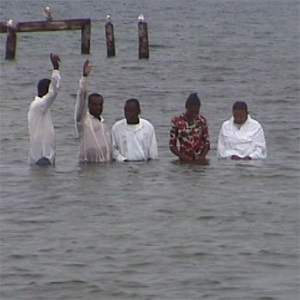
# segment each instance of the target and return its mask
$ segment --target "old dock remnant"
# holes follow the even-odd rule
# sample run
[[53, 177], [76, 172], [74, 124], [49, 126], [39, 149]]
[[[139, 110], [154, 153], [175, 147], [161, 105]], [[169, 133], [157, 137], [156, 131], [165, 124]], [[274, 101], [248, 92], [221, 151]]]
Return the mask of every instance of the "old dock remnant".
[[7, 33], [6, 52], [5, 59], [14, 59], [15, 57], [17, 41], [17, 32], [34, 32], [53, 31], [76, 30], [81, 30], [81, 54], [90, 54], [91, 23], [91, 19], [68, 19], [64, 20], [39, 21], [23, 22], [19, 22], [14, 24], [10, 24], [13, 22], [0, 22], [0, 33]]

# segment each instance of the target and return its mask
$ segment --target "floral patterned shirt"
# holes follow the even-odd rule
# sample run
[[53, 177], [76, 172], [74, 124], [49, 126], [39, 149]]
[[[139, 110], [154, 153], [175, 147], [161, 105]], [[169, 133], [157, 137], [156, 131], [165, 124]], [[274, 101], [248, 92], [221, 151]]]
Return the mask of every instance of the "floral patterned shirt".
[[170, 137], [170, 146], [178, 146], [180, 152], [194, 159], [198, 159], [201, 154], [203, 149], [207, 144], [210, 149], [210, 145], [208, 129], [206, 118], [199, 114], [193, 121], [188, 121], [185, 116], [185, 114], [180, 115], [182, 116], [174, 117], [171, 122]]

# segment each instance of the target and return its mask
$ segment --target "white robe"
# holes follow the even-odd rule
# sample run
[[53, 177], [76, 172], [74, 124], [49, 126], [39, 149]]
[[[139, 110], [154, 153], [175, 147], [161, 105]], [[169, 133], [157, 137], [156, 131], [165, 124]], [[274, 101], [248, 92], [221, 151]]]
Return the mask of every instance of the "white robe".
[[50, 108], [57, 96], [60, 80], [60, 75], [59, 70], [53, 70], [50, 84], [48, 93], [41, 98], [36, 96], [34, 100], [30, 105], [28, 113], [28, 126], [30, 139], [29, 156], [29, 164], [33, 165], [37, 163], [37, 161], [43, 157], [46, 157], [53, 164], [55, 161], [55, 155], [56, 151], [55, 146], [55, 142], [54, 129], [50, 112]]
[[113, 155], [113, 159], [119, 162], [122, 162], [126, 160], [131, 161], [146, 161], [150, 159], [158, 159], [158, 150], [154, 127], [150, 122], [144, 119], [139, 118], [139, 123], [135, 125], [128, 125], [126, 119], [123, 119], [115, 123], [112, 129]]
[[267, 155], [266, 143], [262, 127], [259, 122], [253, 119], [248, 115], [246, 122], [239, 128], [234, 122], [233, 117], [223, 123], [219, 134], [217, 154], [219, 158], [231, 158], [232, 155], [236, 155], [240, 157], [244, 157], [248, 156], [252, 159], [265, 159]]
[[79, 148], [79, 162], [107, 162], [111, 160], [111, 137], [110, 132], [102, 117], [101, 116], [100, 120], [91, 115], [88, 111], [88, 106], [87, 99], [88, 95], [87, 90], [87, 80], [83, 75], [79, 83], [79, 88], [77, 94], [76, 104], [75, 109], [75, 122], [77, 131], [79, 138], [80, 143]]

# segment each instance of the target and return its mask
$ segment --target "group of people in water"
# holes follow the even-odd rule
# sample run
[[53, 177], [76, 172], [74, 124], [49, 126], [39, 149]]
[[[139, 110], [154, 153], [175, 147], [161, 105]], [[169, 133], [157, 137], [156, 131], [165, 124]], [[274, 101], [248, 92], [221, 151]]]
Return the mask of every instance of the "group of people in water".
[[[97, 93], [88, 94], [87, 82], [91, 69], [90, 63], [87, 59], [84, 64], [77, 94], [74, 119], [79, 139], [79, 162], [104, 162], [115, 161], [120, 162], [158, 160], [158, 150], [155, 129], [150, 122], [140, 117], [141, 110], [139, 100], [132, 98], [127, 100], [124, 107], [125, 118], [116, 122], [110, 131], [102, 116], [104, 101], [103, 96]], [[60, 75], [59, 71], [60, 59], [58, 55], [51, 54], [50, 58], [53, 68], [51, 79], [41, 79], [37, 86], [38, 94], [30, 105], [28, 115], [28, 123], [30, 140], [29, 157], [29, 165], [53, 165], [55, 161], [55, 144], [54, 129], [50, 112], [50, 108], [57, 96], [60, 82]], [[263, 129], [259, 122], [250, 117], [246, 102], [239, 101], [234, 103], [231, 118], [223, 123], [219, 134], [217, 152], [219, 158], [239, 160], [266, 159], [267, 151]], [[193, 163], [206, 164], [207, 160], [206, 156], [210, 149], [209, 133], [206, 119], [200, 112], [201, 103], [197, 93], [191, 93], [187, 99], [185, 105], [186, 110], [182, 115], [175, 117], [171, 120], [170, 139], [169, 144], [171, 152], [178, 157], [180, 161]]]

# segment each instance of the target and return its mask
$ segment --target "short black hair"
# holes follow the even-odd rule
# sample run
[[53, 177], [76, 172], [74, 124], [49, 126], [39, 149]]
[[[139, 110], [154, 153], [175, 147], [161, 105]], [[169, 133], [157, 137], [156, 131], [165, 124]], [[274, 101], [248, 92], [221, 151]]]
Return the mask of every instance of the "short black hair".
[[238, 101], [234, 103], [232, 108], [233, 112], [235, 110], [242, 110], [248, 112], [248, 108], [246, 103], [243, 101]]
[[88, 104], [90, 104], [91, 98], [94, 97], [101, 97], [103, 100], [103, 96], [101, 94], [97, 93], [93, 93], [89, 95], [88, 98]]
[[140, 110], [140, 105], [139, 101], [135, 98], [131, 98], [127, 100], [125, 104], [125, 105], [129, 103], [135, 103], [138, 109]]
[[38, 83], [37, 88], [38, 92], [38, 96], [41, 97], [47, 94], [49, 90], [49, 85], [50, 87], [51, 80], [47, 78], [43, 78], [45, 79], [41, 79]]
[[192, 106], [201, 106], [201, 102], [199, 97], [198, 97], [197, 93], [191, 93], [188, 97], [185, 104], [185, 108]]

